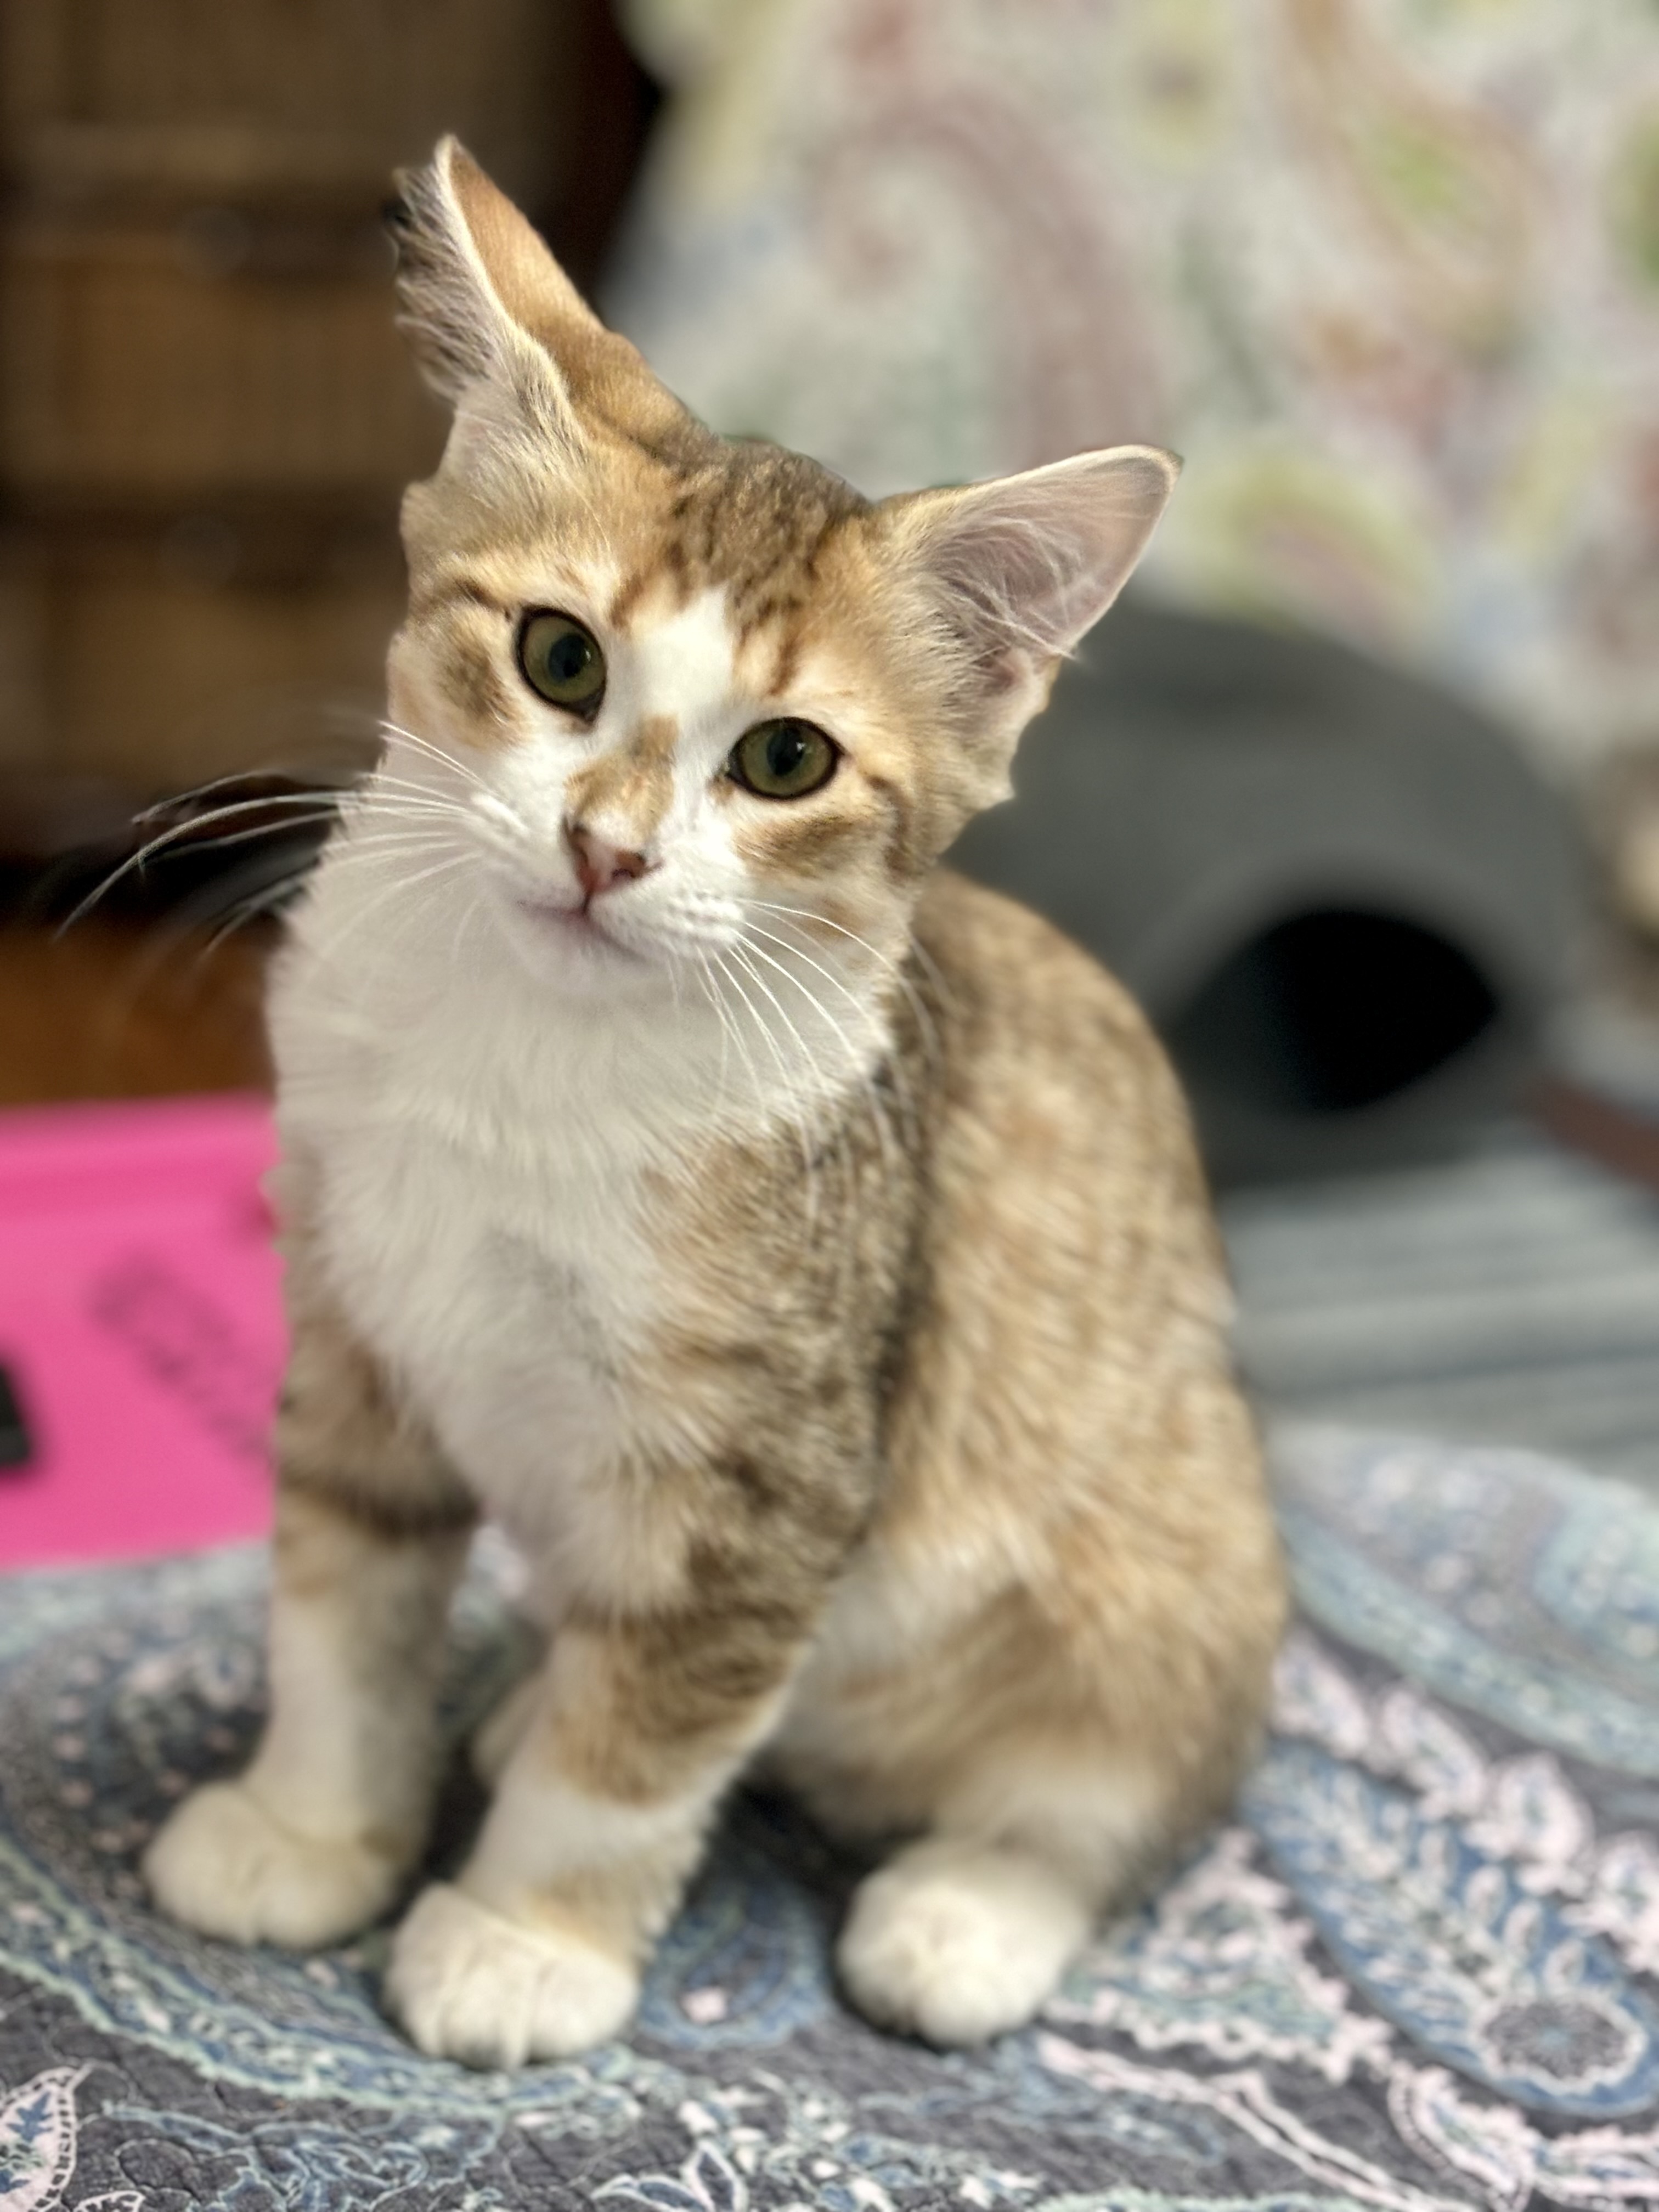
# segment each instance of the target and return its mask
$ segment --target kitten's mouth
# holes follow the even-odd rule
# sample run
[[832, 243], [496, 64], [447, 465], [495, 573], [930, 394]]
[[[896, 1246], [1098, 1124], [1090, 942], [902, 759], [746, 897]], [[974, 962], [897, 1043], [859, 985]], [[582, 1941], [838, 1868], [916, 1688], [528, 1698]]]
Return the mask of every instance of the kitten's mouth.
[[642, 956], [620, 942], [601, 926], [586, 902], [573, 908], [520, 897], [514, 902], [520, 910], [544, 937], [578, 948], [588, 955], [611, 956], [639, 963]]

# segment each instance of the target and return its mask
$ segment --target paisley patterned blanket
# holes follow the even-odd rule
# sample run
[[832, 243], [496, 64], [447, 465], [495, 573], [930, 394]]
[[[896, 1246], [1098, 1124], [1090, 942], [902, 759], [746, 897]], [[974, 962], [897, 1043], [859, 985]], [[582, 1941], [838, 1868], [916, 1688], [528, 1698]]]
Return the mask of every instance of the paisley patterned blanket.
[[[268, 2212], [610, 2205], [644, 2212], [928, 2212], [945, 2205], [1018, 2212], [1438, 2211], [1659, 2205], [1659, 1516], [1632, 1494], [1521, 1454], [1306, 1430], [1281, 1443], [1279, 1492], [1303, 1608], [1282, 1665], [1274, 1733], [1240, 1812], [1137, 1916], [1107, 1931], [1036, 2028], [981, 2054], [944, 2057], [872, 2034], [841, 2006], [827, 1967], [831, 1927], [857, 1869], [777, 1801], [744, 1796], [658, 1965], [635, 2032], [580, 2063], [495, 2076], [422, 2060], [383, 2023], [374, 2003], [382, 1938], [314, 1959], [229, 1951], [158, 1923], [144, 1906], [133, 1863], [154, 1822], [192, 1778], [235, 1763], [258, 1723], [261, 1554], [246, 1549], [138, 1568], [19, 1578], [0, 1586], [0, 2212]], [[487, 1559], [466, 1589], [448, 1705], [459, 1731], [513, 1664], [512, 1631]], [[453, 1855], [477, 1808], [457, 1781], [436, 1850]]]

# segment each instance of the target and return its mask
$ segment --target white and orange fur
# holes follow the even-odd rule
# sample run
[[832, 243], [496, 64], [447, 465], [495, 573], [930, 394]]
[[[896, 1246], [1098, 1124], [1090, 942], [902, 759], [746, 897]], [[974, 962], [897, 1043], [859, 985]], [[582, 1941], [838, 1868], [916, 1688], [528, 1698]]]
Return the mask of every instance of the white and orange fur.
[[[870, 504], [809, 460], [706, 432], [584, 306], [529, 226], [452, 142], [404, 184], [400, 279], [412, 342], [455, 416], [441, 469], [406, 496], [410, 611], [391, 650], [389, 738], [298, 908], [271, 993], [292, 1355], [280, 1418], [268, 1725], [250, 1768], [187, 1799], [148, 1853], [152, 1893], [179, 1921], [244, 1942], [325, 1945], [388, 1911], [420, 1864], [440, 1761], [434, 1707], [446, 1612], [477, 1514], [503, 1523], [529, 1563], [547, 1656], [479, 1740], [493, 1802], [459, 1874], [420, 1889], [394, 1936], [388, 2002], [423, 2051], [490, 2066], [574, 2052], [620, 2030], [727, 1785], [759, 1758], [827, 1821], [893, 1841], [855, 1897], [837, 1954], [845, 1990], [870, 2019], [949, 2045], [981, 2039], [1030, 2018], [1105, 1911], [1225, 1804], [1255, 1741], [1285, 1599], [1254, 1436], [1229, 1366], [1226, 1286], [1178, 1091], [1135, 1009], [1097, 965], [1035, 917], [934, 865], [965, 819], [1006, 794], [1012, 749], [1065, 655], [1117, 594], [1173, 487], [1170, 456], [1118, 447], [994, 483]], [[605, 657], [603, 701], [587, 720], [539, 695], [521, 672], [521, 623], [541, 608], [584, 624]], [[727, 771], [744, 731], [787, 716], [833, 740], [835, 774], [803, 798], [759, 796]]]

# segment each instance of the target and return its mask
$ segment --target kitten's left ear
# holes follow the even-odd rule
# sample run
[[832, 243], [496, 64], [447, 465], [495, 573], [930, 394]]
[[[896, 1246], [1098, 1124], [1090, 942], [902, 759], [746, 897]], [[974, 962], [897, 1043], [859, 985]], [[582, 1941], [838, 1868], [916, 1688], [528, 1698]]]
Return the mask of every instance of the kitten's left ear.
[[958, 488], [905, 495], [885, 503], [901, 556], [920, 571], [975, 685], [988, 696], [1032, 691], [1112, 604], [1141, 556], [1173, 489], [1182, 465], [1176, 455], [1154, 447], [1127, 446], [1084, 454], [1015, 476]]

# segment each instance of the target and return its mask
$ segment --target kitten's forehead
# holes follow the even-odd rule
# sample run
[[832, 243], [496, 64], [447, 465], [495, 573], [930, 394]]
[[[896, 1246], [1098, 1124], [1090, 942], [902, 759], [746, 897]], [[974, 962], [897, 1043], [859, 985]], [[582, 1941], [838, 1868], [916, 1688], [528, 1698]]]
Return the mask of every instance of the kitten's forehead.
[[663, 599], [689, 607], [714, 591], [721, 593], [738, 653], [763, 629], [785, 627], [812, 602], [828, 546], [850, 519], [869, 512], [869, 503], [849, 485], [807, 458], [765, 444], [711, 440], [699, 463], [666, 469], [667, 481], [649, 502], [646, 526], [632, 533], [628, 556], [607, 612], [617, 629], [630, 629], [635, 617]]
[[738, 647], [725, 586], [710, 585], [684, 603], [658, 592], [637, 603], [627, 627], [630, 678], [638, 712], [645, 715], [694, 716], [698, 709], [725, 702], [733, 688]]

